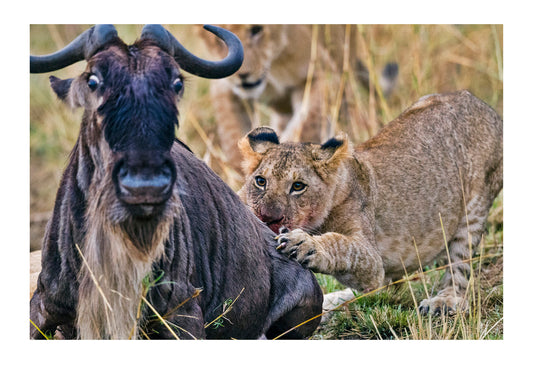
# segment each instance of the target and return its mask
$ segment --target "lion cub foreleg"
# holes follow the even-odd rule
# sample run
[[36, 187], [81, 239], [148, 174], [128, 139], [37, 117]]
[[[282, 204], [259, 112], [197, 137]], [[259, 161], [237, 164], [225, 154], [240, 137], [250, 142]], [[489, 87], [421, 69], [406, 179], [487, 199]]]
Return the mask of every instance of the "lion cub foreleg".
[[343, 284], [361, 291], [368, 291], [382, 286], [384, 281], [384, 269], [381, 257], [372, 243], [363, 236], [359, 234], [349, 236], [337, 233], [330, 232], [317, 236], [313, 236], [299, 229], [277, 236], [278, 251], [297, 261], [303, 266], [315, 272], [333, 275]]

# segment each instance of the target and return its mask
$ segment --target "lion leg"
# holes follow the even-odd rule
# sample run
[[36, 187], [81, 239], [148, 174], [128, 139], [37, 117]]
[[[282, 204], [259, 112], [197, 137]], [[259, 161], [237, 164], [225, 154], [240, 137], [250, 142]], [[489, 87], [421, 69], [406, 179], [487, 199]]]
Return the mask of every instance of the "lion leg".
[[274, 111], [273, 111], [271, 115], [270, 122], [270, 127], [276, 131], [276, 133], [280, 134], [283, 133], [291, 119], [292, 119], [292, 114], [285, 113], [281, 113]]
[[354, 290], [350, 288], [346, 288], [346, 289], [329, 293], [325, 295], [324, 294], [323, 310], [328, 311], [332, 310], [345, 303], [346, 302], [351, 300], [355, 298]]
[[385, 274], [381, 257], [373, 243], [362, 235], [347, 236], [337, 233], [331, 232], [318, 236], [312, 236], [298, 228], [290, 232], [281, 234], [277, 237], [278, 243], [278, 250], [290, 258], [296, 259], [299, 263], [315, 272], [333, 275], [343, 284], [356, 290], [369, 291], [383, 286]]
[[321, 323], [326, 323], [331, 319], [332, 315], [332, 311], [339, 307], [345, 303], [350, 301], [355, 298], [354, 290], [350, 288], [346, 288], [346, 289], [338, 291], [331, 292], [324, 295], [323, 306], [323, 314], [321, 318]]
[[470, 274], [470, 260], [472, 255], [472, 251], [479, 243], [483, 234], [486, 220], [490, 206], [486, 201], [481, 205], [482, 200], [480, 197], [476, 197], [467, 204], [467, 210], [468, 216], [463, 217], [456, 232], [448, 243], [449, 261], [450, 265], [447, 269], [442, 282], [442, 288], [435, 297], [424, 299], [419, 306], [419, 310], [424, 314], [428, 313], [437, 315], [443, 312], [450, 314], [454, 314], [455, 312], [467, 310], [468, 306], [465, 297], [469, 282]]
[[315, 80], [311, 86], [308, 104], [303, 104], [304, 89], [295, 90], [291, 95], [292, 111], [292, 116], [280, 136], [280, 141], [305, 142], [310, 142], [319, 143], [330, 135], [330, 130], [326, 128], [330, 125], [326, 120], [325, 110], [323, 102], [323, 89], [320, 82]]
[[211, 93], [217, 126], [217, 132], [220, 145], [229, 165], [238, 172], [241, 172], [241, 163], [242, 157], [237, 146], [237, 141], [244, 135], [252, 129], [252, 121], [251, 114], [249, 114], [242, 99], [235, 95], [223, 80], [215, 82], [211, 85]]

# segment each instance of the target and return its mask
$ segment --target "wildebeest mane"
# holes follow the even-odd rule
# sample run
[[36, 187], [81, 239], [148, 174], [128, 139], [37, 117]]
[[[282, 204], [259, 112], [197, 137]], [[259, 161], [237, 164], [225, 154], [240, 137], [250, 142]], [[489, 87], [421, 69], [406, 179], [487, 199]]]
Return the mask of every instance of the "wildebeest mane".
[[[191, 73], [216, 79], [234, 73], [242, 62], [241, 45], [235, 36], [218, 28], [207, 28], [228, 42], [228, 58], [218, 62], [205, 61], [189, 53], [160, 25], [144, 27], [142, 36], [152, 36], [154, 40], [141, 40], [129, 46], [113, 37], [116, 33], [111, 25], [100, 25], [86, 31], [69, 45], [50, 55], [30, 58], [30, 72], [44, 72], [84, 59], [88, 62], [86, 71], [72, 80], [50, 79], [51, 85], [58, 96], [71, 107], [85, 107], [79, 135], [60, 183], [52, 217], [46, 231], [42, 254], [42, 270], [30, 304], [31, 336], [35, 338], [58, 329], [64, 337], [85, 339], [172, 338], [179, 334], [179, 338], [254, 338], [277, 335], [320, 311], [322, 297], [320, 289], [311, 272], [276, 254], [272, 232], [247, 209], [234, 192], [184, 145], [174, 136], [179, 117], [177, 104], [183, 93], [182, 61]], [[317, 325], [316, 321], [293, 332], [299, 338], [309, 336]], [[173, 43], [164, 43], [167, 36]]]

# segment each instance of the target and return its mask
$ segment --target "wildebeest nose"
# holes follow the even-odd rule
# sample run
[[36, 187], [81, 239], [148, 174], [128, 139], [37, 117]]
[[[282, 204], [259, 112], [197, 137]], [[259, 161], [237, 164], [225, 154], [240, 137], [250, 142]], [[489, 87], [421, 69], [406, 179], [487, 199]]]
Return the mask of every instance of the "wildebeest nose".
[[130, 167], [124, 164], [119, 169], [117, 175], [118, 191], [120, 199], [129, 204], [159, 204], [165, 202], [170, 197], [174, 180], [172, 170], [169, 165], [164, 165], [155, 169], [153, 167], [147, 168], [142, 168]]

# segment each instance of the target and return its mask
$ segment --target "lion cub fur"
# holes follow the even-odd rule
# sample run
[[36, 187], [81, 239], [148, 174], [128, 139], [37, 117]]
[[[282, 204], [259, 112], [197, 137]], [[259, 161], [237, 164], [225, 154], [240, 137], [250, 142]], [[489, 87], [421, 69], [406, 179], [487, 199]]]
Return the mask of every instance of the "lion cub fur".
[[[368, 70], [357, 57], [357, 25], [298, 25], [266, 24], [262, 25], [226, 24], [220, 26], [232, 32], [239, 37], [244, 47], [244, 57], [243, 64], [237, 73], [221, 80], [213, 80], [210, 84], [211, 97], [215, 110], [217, 132], [221, 147], [228, 161], [235, 169], [239, 171], [241, 159], [237, 146], [237, 141], [254, 127], [258, 126], [259, 116], [253, 110], [256, 102], [268, 107], [271, 127], [279, 131], [281, 141], [291, 141], [318, 142], [330, 135], [329, 128], [321, 126], [328, 124], [329, 108], [324, 100], [329, 97], [328, 88], [337, 86], [340, 80], [346, 52], [348, 50], [348, 66], [355, 72], [357, 80], [365, 87], [369, 87], [369, 77]], [[395, 86], [398, 74], [397, 64], [391, 63], [385, 66], [379, 80], [383, 92], [387, 96]], [[205, 33], [199, 33], [209, 51], [218, 58], [226, 57], [226, 47], [216, 39]], [[354, 124], [356, 115], [345, 111], [340, 118], [347, 124]], [[313, 30], [316, 26], [316, 59], [312, 54], [314, 41]], [[346, 101], [353, 102], [354, 93], [349, 90], [345, 93]], [[304, 106], [304, 94], [309, 84], [308, 105]], [[310, 71], [310, 61], [315, 63]], [[312, 71], [312, 79], [308, 77]]]
[[422, 301], [420, 307], [423, 312], [439, 313], [442, 309], [451, 312], [465, 307], [464, 296], [468, 283], [470, 250], [478, 244], [485, 229], [484, 225], [493, 201], [503, 187], [503, 121], [494, 110], [466, 90], [454, 93], [430, 95], [421, 98], [375, 136], [357, 147], [353, 147], [345, 135], [338, 136], [321, 145], [309, 143], [279, 143], [276, 133], [265, 127], [253, 130], [238, 143], [243, 156], [246, 181], [239, 193], [241, 197], [267, 225], [277, 233], [283, 226], [291, 231], [278, 236], [279, 250], [313, 271], [332, 275], [349, 287], [364, 291], [372, 290], [447, 255], [446, 245], [452, 267], [447, 270], [442, 282], [442, 290], [434, 297]]

